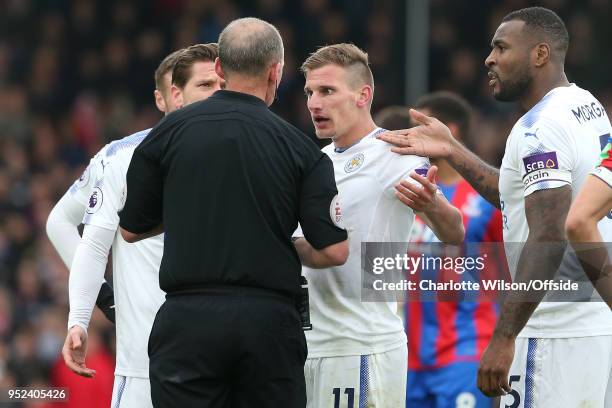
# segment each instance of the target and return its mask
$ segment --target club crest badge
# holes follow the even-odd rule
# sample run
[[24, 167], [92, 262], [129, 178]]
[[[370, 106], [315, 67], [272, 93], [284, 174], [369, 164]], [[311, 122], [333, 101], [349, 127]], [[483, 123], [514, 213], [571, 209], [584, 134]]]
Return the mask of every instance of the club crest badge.
[[363, 164], [365, 160], [365, 156], [361, 153], [359, 153], [355, 155], [345, 164], [344, 169], [346, 173], [351, 173], [355, 171], [360, 168]]

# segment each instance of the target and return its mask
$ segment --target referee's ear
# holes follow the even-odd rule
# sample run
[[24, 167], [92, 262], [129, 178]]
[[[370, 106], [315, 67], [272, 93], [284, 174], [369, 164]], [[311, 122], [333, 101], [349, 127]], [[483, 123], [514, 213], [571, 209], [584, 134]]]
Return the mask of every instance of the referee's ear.
[[271, 81], [277, 83], [275, 84], [279, 84], [282, 78], [283, 68], [283, 62], [279, 62], [272, 65], [272, 69], [270, 73], [270, 77]]

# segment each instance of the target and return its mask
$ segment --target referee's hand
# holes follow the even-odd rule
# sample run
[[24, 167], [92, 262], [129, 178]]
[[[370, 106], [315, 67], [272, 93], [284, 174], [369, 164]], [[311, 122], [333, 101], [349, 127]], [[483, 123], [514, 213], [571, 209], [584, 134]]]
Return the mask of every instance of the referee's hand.
[[69, 329], [62, 351], [62, 355], [66, 365], [70, 370], [79, 375], [90, 378], [94, 377], [96, 371], [85, 366], [85, 359], [87, 351], [87, 332], [82, 327], [75, 325]]

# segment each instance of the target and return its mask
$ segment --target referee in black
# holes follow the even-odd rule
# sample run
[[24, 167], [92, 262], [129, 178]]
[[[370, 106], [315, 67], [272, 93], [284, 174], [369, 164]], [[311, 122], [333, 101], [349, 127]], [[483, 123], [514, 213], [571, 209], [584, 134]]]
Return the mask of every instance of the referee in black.
[[[331, 161], [308, 137], [269, 110], [283, 73], [283, 41], [274, 26], [252, 17], [234, 21], [225, 28], [219, 37], [219, 57], [216, 62], [216, 73], [226, 80], [226, 90], [218, 91], [206, 101], [195, 103], [165, 117], [135, 151], [127, 175], [127, 199], [119, 218], [123, 237], [132, 242], [165, 230], [165, 246], [160, 272], [160, 286], [168, 294], [156, 317], [149, 339], [150, 373], [152, 399], [154, 407], [184, 407], [279, 408], [306, 407], [303, 367], [308, 352], [296, 306], [300, 292], [300, 261], [317, 268], [343, 264], [348, 256], [347, 234], [330, 216], [330, 207], [335, 209], [337, 192]], [[292, 243], [291, 236], [299, 222], [306, 238]]]

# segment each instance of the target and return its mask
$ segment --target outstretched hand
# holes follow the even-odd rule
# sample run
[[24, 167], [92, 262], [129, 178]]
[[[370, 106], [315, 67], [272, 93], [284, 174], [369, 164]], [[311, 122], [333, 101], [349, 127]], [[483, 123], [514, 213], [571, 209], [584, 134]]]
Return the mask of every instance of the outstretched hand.
[[95, 370], [86, 367], [85, 363], [85, 359], [87, 351], [87, 332], [82, 327], [75, 325], [69, 329], [62, 351], [62, 355], [65, 363], [68, 368], [75, 373], [81, 376], [92, 378], [96, 374]]
[[451, 133], [449, 128], [437, 119], [426, 115], [414, 109], [410, 109], [410, 114], [412, 118], [418, 126], [408, 129], [383, 132], [376, 137], [395, 146], [391, 150], [399, 154], [424, 156], [434, 158], [446, 158], [450, 156], [453, 150], [453, 146], [456, 142]]

